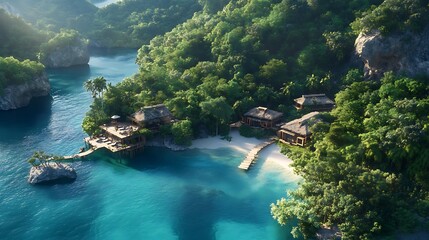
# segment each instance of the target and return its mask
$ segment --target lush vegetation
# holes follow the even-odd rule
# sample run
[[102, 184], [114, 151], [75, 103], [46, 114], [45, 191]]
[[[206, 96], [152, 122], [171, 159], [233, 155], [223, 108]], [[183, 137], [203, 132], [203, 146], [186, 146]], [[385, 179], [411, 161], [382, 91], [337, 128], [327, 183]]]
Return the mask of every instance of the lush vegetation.
[[85, 0], [45, 0], [39, 1], [35, 5], [32, 0], [0, 0], [0, 3], [6, 3], [13, 7], [19, 15], [39, 29], [50, 33], [55, 32], [59, 32], [61, 28], [72, 29], [76, 30], [86, 37], [92, 39], [95, 46], [110, 47], [131, 47], [138, 48], [143, 44], [147, 44], [154, 36], [163, 34], [169, 31], [178, 24], [183, 22], [192, 17], [195, 12], [202, 9], [203, 1], [201, 4], [196, 0], [124, 0], [106, 7], [99, 9]]
[[96, 45], [111, 47], [133, 47], [138, 48], [143, 44], [147, 44], [151, 39], [157, 35], [161, 35], [169, 31], [177, 25], [192, 17], [193, 13], [201, 9], [201, 7], [196, 0], [125, 0], [116, 4], [108, 5], [107, 7], [100, 9], [92, 16], [87, 18], [84, 23], [74, 26], [78, 30], [85, 34], [94, 41]]
[[24, 83], [32, 80], [36, 77], [44, 74], [44, 67], [42, 64], [32, 61], [28, 60], [20, 61], [12, 57], [8, 57], [4, 58], [0, 57], [0, 96], [4, 88], [10, 85], [16, 85]]
[[97, 10], [97, 8], [86, 0], [38, 0], [36, 4], [33, 0], [0, 0], [0, 4], [6, 4], [11, 7], [15, 14], [20, 16], [37, 28], [41, 30], [58, 32], [62, 28], [74, 28], [86, 24], [86, 19], [93, 16]]
[[336, 100], [337, 108], [331, 113], [333, 120], [331, 124], [322, 123], [315, 127], [315, 140], [309, 151], [295, 153], [285, 148], [287, 154], [293, 157], [295, 170], [304, 180], [297, 191], [290, 192], [287, 199], [282, 199], [272, 206], [272, 214], [280, 223], [284, 224], [297, 218], [300, 222], [294, 233], [301, 233], [308, 238], [321, 226], [338, 226], [344, 239], [366, 239], [373, 238], [382, 233], [412, 230], [419, 226], [428, 227], [427, 219], [429, 212], [429, 181], [427, 173], [429, 169], [429, 104], [429, 79], [413, 79], [395, 76], [389, 72], [380, 82], [365, 81], [356, 82], [337, 94]]
[[0, 56], [4, 57], [13, 56], [21, 60], [28, 59], [35, 59], [41, 43], [46, 40], [46, 36], [25, 23], [22, 19], [8, 15], [3, 9], [0, 9], [0, 52]]
[[363, 13], [361, 17], [357, 18], [352, 25], [356, 34], [362, 31], [367, 32], [373, 30], [378, 30], [384, 35], [396, 32], [411, 31], [419, 32], [426, 27], [429, 20], [429, 4], [427, 0], [385, 0], [383, 3], [376, 7], [375, 6]]

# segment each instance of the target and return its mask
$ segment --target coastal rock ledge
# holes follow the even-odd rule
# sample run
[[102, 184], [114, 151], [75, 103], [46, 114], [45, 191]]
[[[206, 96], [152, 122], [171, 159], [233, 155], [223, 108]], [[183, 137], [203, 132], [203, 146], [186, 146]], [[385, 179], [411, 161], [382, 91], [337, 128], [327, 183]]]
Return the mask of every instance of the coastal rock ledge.
[[15, 109], [27, 106], [30, 102], [33, 97], [37, 97], [46, 96], [50, 93], [50, 84], [47, 76], [44, 74], [41, 76], [37, 77], [32, 80], [22, 84], [16, 85], [7, 86], [0, 94], [0, 110], [6, 110]]
[[76, 179], [77, 175], [74, 169], [70, 166], [66, 164], [50, 162], [43, 164], [43, 166], [33, 166], [30, 170], [30, 174], [28, 179], [28, 183], [32, 184], [36, 184], [62, 179], [68, 179], [72, 180]]

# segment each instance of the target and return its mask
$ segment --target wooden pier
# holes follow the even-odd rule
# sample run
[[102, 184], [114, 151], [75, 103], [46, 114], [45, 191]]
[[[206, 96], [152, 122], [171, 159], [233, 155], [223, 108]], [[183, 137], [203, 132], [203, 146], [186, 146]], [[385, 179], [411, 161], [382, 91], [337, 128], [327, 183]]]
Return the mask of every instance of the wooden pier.
[[239, 168], [243, 170], [247, 171], [256, 160], [260, 151], [266, 147], [272, 144], [277, 140], [275, 139], [269, 139], [271, 140], [262, 143], [256, 146], [248, 153], [246, 157], [241, 163], [238, 167]]

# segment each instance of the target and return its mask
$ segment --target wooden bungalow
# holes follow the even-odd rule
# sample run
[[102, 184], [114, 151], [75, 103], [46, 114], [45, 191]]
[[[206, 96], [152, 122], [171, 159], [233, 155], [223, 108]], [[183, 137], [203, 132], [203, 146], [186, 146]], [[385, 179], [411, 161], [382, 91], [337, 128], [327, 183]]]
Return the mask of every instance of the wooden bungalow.
[[255, 107], [244, 114], [242, 118], [242, 122], [247, 125], [254, 127], [258, 127], [267, 128], [275, 127], [275, 125], [281, 121], [281, 117], [283, 116], [283, 113], [268, 109], [265, 107]]
[[142, 108], [138, 111], [130, 116], [129, 119], [134, 123], [142, 127], [153, 129], [159, 128], [160, 125], [172, 123], [173, 117], [171, 113], [166, 107], [164, 104], [159, 104], [157, 105], [149, 106]]
[[317, 116], [320, 112], [311, 112], [298, 119], [296, 119], [281, 126], [280, 130], [277, 133], [280, 141], [290, 144], [295, 145], [304, 146], [310, 139], [311, 134], [310, 129], [311, 126], [320, 121]]
[[294, 99], [294, 106], [298, 109], [309, 109], [313, 111], [329, 111], [333, 109], [335, 105], [333, 101], [330, 99], [324, 94], [313, 94], [309, 95], [302, 95], [302, 97]]

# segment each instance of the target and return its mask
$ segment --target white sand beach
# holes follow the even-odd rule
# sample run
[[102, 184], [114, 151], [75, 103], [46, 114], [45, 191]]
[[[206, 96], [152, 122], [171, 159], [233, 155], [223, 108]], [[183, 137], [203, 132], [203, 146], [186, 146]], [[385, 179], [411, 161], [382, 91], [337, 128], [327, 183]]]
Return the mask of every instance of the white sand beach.
[[[241, 152], [246, 155], [252, 148], [261, 143], [265, 141], [254, 138], [248, 138], [241, 136], [237, 130], [233, 130], [229, 133], [232, 138], [231, 141], [224, 140], [219, 136], [200, 139], [194, 140], [190, 148], [205, 149], [230, 148]], [[274, 144], [264, 149], [259, 153], [259, 158], [264, 161], [259, 161], [255, 164], [262, 163], [261, 170], [280, 167], [284, 169], [287, 173], [287, 175], [295, 175], [291, 166], [292, 160], [287, 157], [280, 152], [280, 147]], [[296, 178], [300, 178], [297, 175]]]

